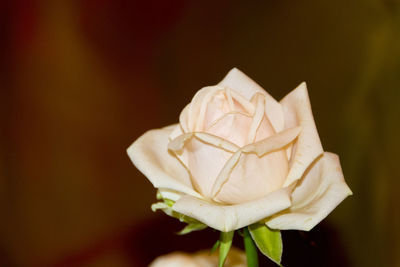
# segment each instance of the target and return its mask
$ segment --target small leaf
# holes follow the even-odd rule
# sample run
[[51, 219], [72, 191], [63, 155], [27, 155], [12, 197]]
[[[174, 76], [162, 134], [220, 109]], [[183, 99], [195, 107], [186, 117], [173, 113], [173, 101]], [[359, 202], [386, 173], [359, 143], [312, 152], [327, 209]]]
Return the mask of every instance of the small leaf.
[[202, 223], [191, 223], [187, 225], [186, 225], [183, 229], [176, 234], [180, 235], [184, 235], [189, 233], [193, 231], [203, 230], [204, 229], [208, 226]]
[[220, 240], [217, 240], [215, 244], [213, 246], [210, 252], [210, 254], [213, 254], [219, 246], [220, 244]]
[[280, 264], [283, 248], [280, 230], [272, 230], [264, 224], [258, 223], [249, 226], [250, 233], [255, 243], [262, 253], [273, 261], [280, 266], [283, 266]]
[[250, 267], [258, 267], [258, 258], [257, 249], [254, 243], [247, 227], [243, 229], [243, 236], [245, 249], [247, 261], [247, 266]]
[[224, 264], [231, 246], [232, 244], [233, 237], [234, 233], [234, 231], [230, 231], [232, 232], [221, 232], [220, 237], [220, 243], [219, 258], [219, 262], [218, 267], [222, 267]]

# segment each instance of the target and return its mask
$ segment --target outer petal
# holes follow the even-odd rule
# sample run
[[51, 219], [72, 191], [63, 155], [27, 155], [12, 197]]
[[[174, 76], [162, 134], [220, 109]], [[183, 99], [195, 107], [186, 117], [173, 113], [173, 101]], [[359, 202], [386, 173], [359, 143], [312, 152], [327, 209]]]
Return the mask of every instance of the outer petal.
[[247, 99], [250, 100], [255, 93], [260, 92], [266, 96], [265, 110], [268, 117], [276, 132], [280, 132], [283, 128], [284, 123], [284, 119], [282, 109], [280, 104], [261, 87], [255, 82], [247, 76], [242, 72], [236, 68], [233, 68], [218, 85], [228, 87], [238, 92]]
[[302, 83], [281, 101], [285, 118], [285, 129], [294, 127], [301, 126], [302, 130], [298, 137], [298, 140], [292, 150], [292, 156], [290, 160], [290, 170], [284, 185], [286, 187], [302, 177], [304, 173], [309, 166], [317, 157], [323, 153], [323, 149], [319, 137], [315, 124], [307, 91], [306, 84]]
[[174, 155], [168, 151], [169, 136], [176, 126], [176, 124], [161, 129], [151, 130], [147, 132], [137, 139], [127, 150], [129, 156], [134, 164], [150, 181], [155, 188], [165, 188], [202, 198], [198, 193], [194, 191], [191, 182], [189, 173]]
[[268, 226], [274, 229], [280, 229], [285, 230], [292, 229], [303, 230], [307, 231], [311, 229], [322, 220], [341, 202], [352, 193], [344, 180], [338, 156], [331, 153], [324, 153], [311, 168], [300, 183], [294, 190], [292, 196], [293, 205], [290, 209], [275, 216], [267, 222]]
[[287, 208], [291, 205], [290, 198], [290, 188], [283, 188], [274, 192], [273, 192], [262, 198], [246, 203], [235, 205], [221, 205], [209, 202], [187, 195], [182, 197], [173, 205], [172, 209], [178, 212], [198, 220], [203, 223], [217, 230], [226, 232], [236, 230], [261, 220]]

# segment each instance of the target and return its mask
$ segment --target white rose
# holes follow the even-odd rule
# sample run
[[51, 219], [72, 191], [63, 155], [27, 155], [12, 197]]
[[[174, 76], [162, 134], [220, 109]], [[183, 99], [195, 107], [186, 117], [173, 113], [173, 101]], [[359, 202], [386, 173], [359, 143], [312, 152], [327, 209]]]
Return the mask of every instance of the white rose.
[[351, 191], [344, 180], [338, 157], [335, 154], [324, 152], [315, 126], [305, 82], [301, 84], [279, 102], [273, 98], [257, 84], [237, 69], [233, 69], [218, 85], [202, 88], [180, 114], [179, 123], [160, 129], [148, 131], [128, 148], [128, 154], [135, 165], [152, 183], [160, 192], [162, 197], [176, 201], [172, 207], [174, 211], [195, 219], [215, 229], [226, 232], [238, 229], [263, 220], [272, 229], [288, 229], [309, 230], [327, 216]]
[[[165, 255], [163, 255], [155, 259], [148, 267], [217, 267], [219, 259], [217, 253], [210, 254], [210, 250], [205, 250], [191, 254], [180, 252], [175, 252]], [[246, 267], [247, 263], [246, 256], [244, 252], [240, 250], [235, 248], [231, 248], [230, 252], [227, 258], [224, 267]]]

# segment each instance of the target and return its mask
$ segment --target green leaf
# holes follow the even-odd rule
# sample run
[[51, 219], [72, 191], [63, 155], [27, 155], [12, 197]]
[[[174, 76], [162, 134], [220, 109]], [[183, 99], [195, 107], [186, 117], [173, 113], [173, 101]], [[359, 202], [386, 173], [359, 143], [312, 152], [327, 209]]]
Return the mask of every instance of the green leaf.
[[180, 235], [184, 235], [189, 233], [193, 231], [203, 230], [204, 229], [208, 226], [202, 223], [191, 223], [187, 225], [186, 225], [183, 229], [176, 234]]
[[258, 258], [257, 249], [254, 243], [247, 227], [243, 229], [243, 235], [245, 251], [246, 251], [247, 265], [249, 267], [258, 267]]
[[210, 254], [213, 254], [219, 246], [220, 244], [220, 240], [217, 240], [215, 244], [213, 246], [210, 252]]
[[272, 230], [264, 224], [258, 223], [249, 226], [250, 233], [255, 243], [262, 253], [273, 261], [280, 266], [283, 266], [280, 264], [283, 248], [280, 230]]
[[230, 231], [232, 232], [221, 232], [220, 237], [220, 243], [219, 258], [219, 262], [218, 267], [222, 267], [224, 264], [231, 246], [232, 244], [233, 237], [234, 233], [234, 231]]

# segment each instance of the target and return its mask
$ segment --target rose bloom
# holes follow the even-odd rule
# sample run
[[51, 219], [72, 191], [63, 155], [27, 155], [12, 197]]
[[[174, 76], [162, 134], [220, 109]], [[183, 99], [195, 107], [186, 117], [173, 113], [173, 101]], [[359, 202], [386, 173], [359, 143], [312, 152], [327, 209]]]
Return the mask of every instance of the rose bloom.
[[[219, 258], [217, 253], [210, 254], [210, 250], [205, 250], [191, 254], [180, 252], [175, 252], [165, 255], [159, 257], [154, 260], [148, 267], [217, 267], [218, 265]], [[242, 251], [233, 247], [232, 246], [226, 260], [224, 267], [246, 267], [247, 265], [246, 254]]]
[[204, 88], [197, 92], [190, 103], [181, 112], [178, 124], [146, 132], [128, 148], [128, 153], [135, 166], [146, 176], [159, 191], [163, 198], [175, 201], [172, 207], [174, 211], [195, 219], [215, 229], [226, 232], [238, 229], [260, 221], [265, 222], [271, 229], [288, 229], [309, 230], [327, 216], [351, 191], [345, 182], [337, 155], [323, 151], [313, 117], [305, 82], [301, 84], [279, 102], [273, 98], [257, 84], [237, 69], [232, 69], [218, 85]]

